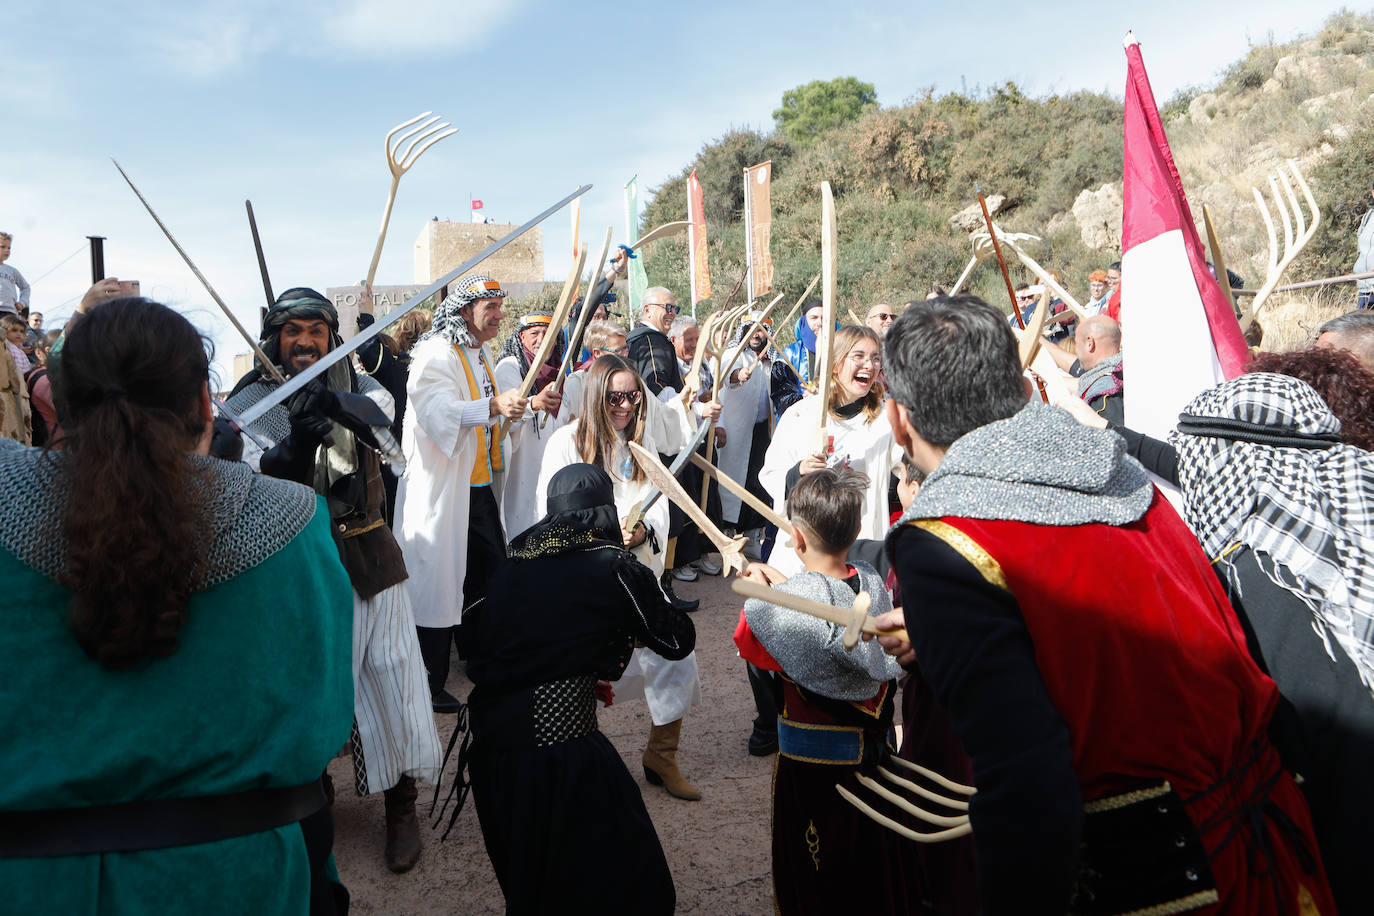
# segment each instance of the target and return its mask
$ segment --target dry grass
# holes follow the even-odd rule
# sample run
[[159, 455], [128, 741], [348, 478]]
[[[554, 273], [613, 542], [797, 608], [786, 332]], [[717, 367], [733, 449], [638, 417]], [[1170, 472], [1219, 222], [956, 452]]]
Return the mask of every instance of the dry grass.
[[1319, 327], [1327, 321], [1353, 309], [1355, 305], [1355, 288], [1353, 284], [1342, 284], [1318, 290], [1306, 290], [1276, 294], [1262, 307], [1258, 319], [1265, 331], [1260, 350], [1267, 352], [1282, 352], [1309, 347], [1314, 342]]

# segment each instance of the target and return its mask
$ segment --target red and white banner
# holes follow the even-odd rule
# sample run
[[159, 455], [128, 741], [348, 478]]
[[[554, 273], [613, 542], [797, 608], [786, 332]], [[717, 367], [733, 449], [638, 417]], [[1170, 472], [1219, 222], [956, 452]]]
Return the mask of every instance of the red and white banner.
[[688, 198], [689, 268], [690, 274], [691, 296], [694, 317], [696, 302], [711, 298], [711, 289], [707, 255], [707, 231], [704, 213], [704, 203], [702, 187], [694, 169], [687, 181]]
[[1129, 32], [1124, 42], [1128, 65], [1124, 117], [1123, 196], [1121, 311], [1125, 380], [1123, 396], [1126, 425], [1135, 430], [1161, 438], [1176, 426], [1179, 412], [1200, 392], [1241, 373], [1248, 361], [1248, 350], [1232, 307], [1211, 272], [1164, 131], [1136, 39]]
[[749, 269], [749, 296], [751, 300], [770, 292], [772, 288], [773, 266], [771, 255], [771, 161], [743, 169], [746, 231], [746, 256]]

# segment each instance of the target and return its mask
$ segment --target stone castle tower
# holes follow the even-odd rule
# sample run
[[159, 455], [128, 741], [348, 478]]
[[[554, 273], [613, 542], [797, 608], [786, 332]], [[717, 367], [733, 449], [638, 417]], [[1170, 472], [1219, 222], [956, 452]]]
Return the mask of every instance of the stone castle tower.
[[[515, 225], [487, 223], [454, 222], [436, 219], [425, 223], [415, 245], [415, 283], [427, 284], [448, 272], [515, 229]], [[477, 269], [499, 280], [503, 286], [530, 283], [542, 284], [544, 280], [544, 263], [542, 227], [535, 227], [481, 264]]]

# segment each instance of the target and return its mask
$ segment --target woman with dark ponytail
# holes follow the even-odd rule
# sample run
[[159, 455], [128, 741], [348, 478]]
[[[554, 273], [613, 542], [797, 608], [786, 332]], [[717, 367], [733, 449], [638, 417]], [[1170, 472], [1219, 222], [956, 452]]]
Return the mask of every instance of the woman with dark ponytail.
[[100, 306], [74, 321], [52, 358], [53, 395], [66, 436], [62, 452], [0, 446], [0, 586], [6, 597], [0, 636], [0, 720], [5, 722], [5, 752], [0, 754], [0, 879], [7, 913], [93, 913], [165, 908], [198, 913], [330, 913], [343, 889], [311, 877], [322, 873], [331, 832], [319, 776], [352, 727], [351, 592], [323, 512], [308, 487], [253, 475], [247, 467], [207, 457], [211, 431], [208, 342], [180, 314], [147, 299], [120, 299]]

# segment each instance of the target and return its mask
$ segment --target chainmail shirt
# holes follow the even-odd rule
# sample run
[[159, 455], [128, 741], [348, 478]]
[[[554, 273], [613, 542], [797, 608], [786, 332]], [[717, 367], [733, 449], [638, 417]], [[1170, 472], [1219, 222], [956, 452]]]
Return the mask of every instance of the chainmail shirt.
[[[202, 591], [229, 580], [265, 561], [295, 538], [312, 519], [316, 505], [315, 493], [302, 485], [254, 474], [246, 465], [188, 453], [196, 502], [201, 506], [207, 544], [206, 563], [193, 587]], [[0, 492], [0, 544], [27, 566], [61, 585], [67, 565], [67, 544], [62, 524], [69, 496], [61, 478], [62, 453], [23, 447], [0, 449], [0, 477], [9, 484]]]
[[[844, 627], [800, 612], [751, 598], [743, 606], [749, 628], [789, 677], [805, 689], [829, 698], [845, 701], [861, 701], [871, 698], [883, 682], [897, 677], [903, 672], [895, 659], [885, 654], [877, 641], [861, 642], [851, 651], [846, 651], [842, 642]], [[844, 608], [854, 606], [855, 592], [843, 581], [817, 572], [805, 571], [791, 577], [777, 587], [779, 591]], [[859, 575], [861, 589], [868, 592], [873, 600], [868, 616], [876, 616], [891, 609], [883, 578], [868, 563], [852, 563]]]
[[1143, 466], [1126, 454], [1124, 441], [1114, 432], [1083, 427], [1065, 411], [1034, 400], [1012, 417], [985, 425], [962, 436], [951, 445], [938, 468], [927, 479], [899, 524], [910, 520], [948, 516], [1060, 526], [1100, 523], [1122, 526], [1142, 518], [1153, 499], [1153, 487]]

